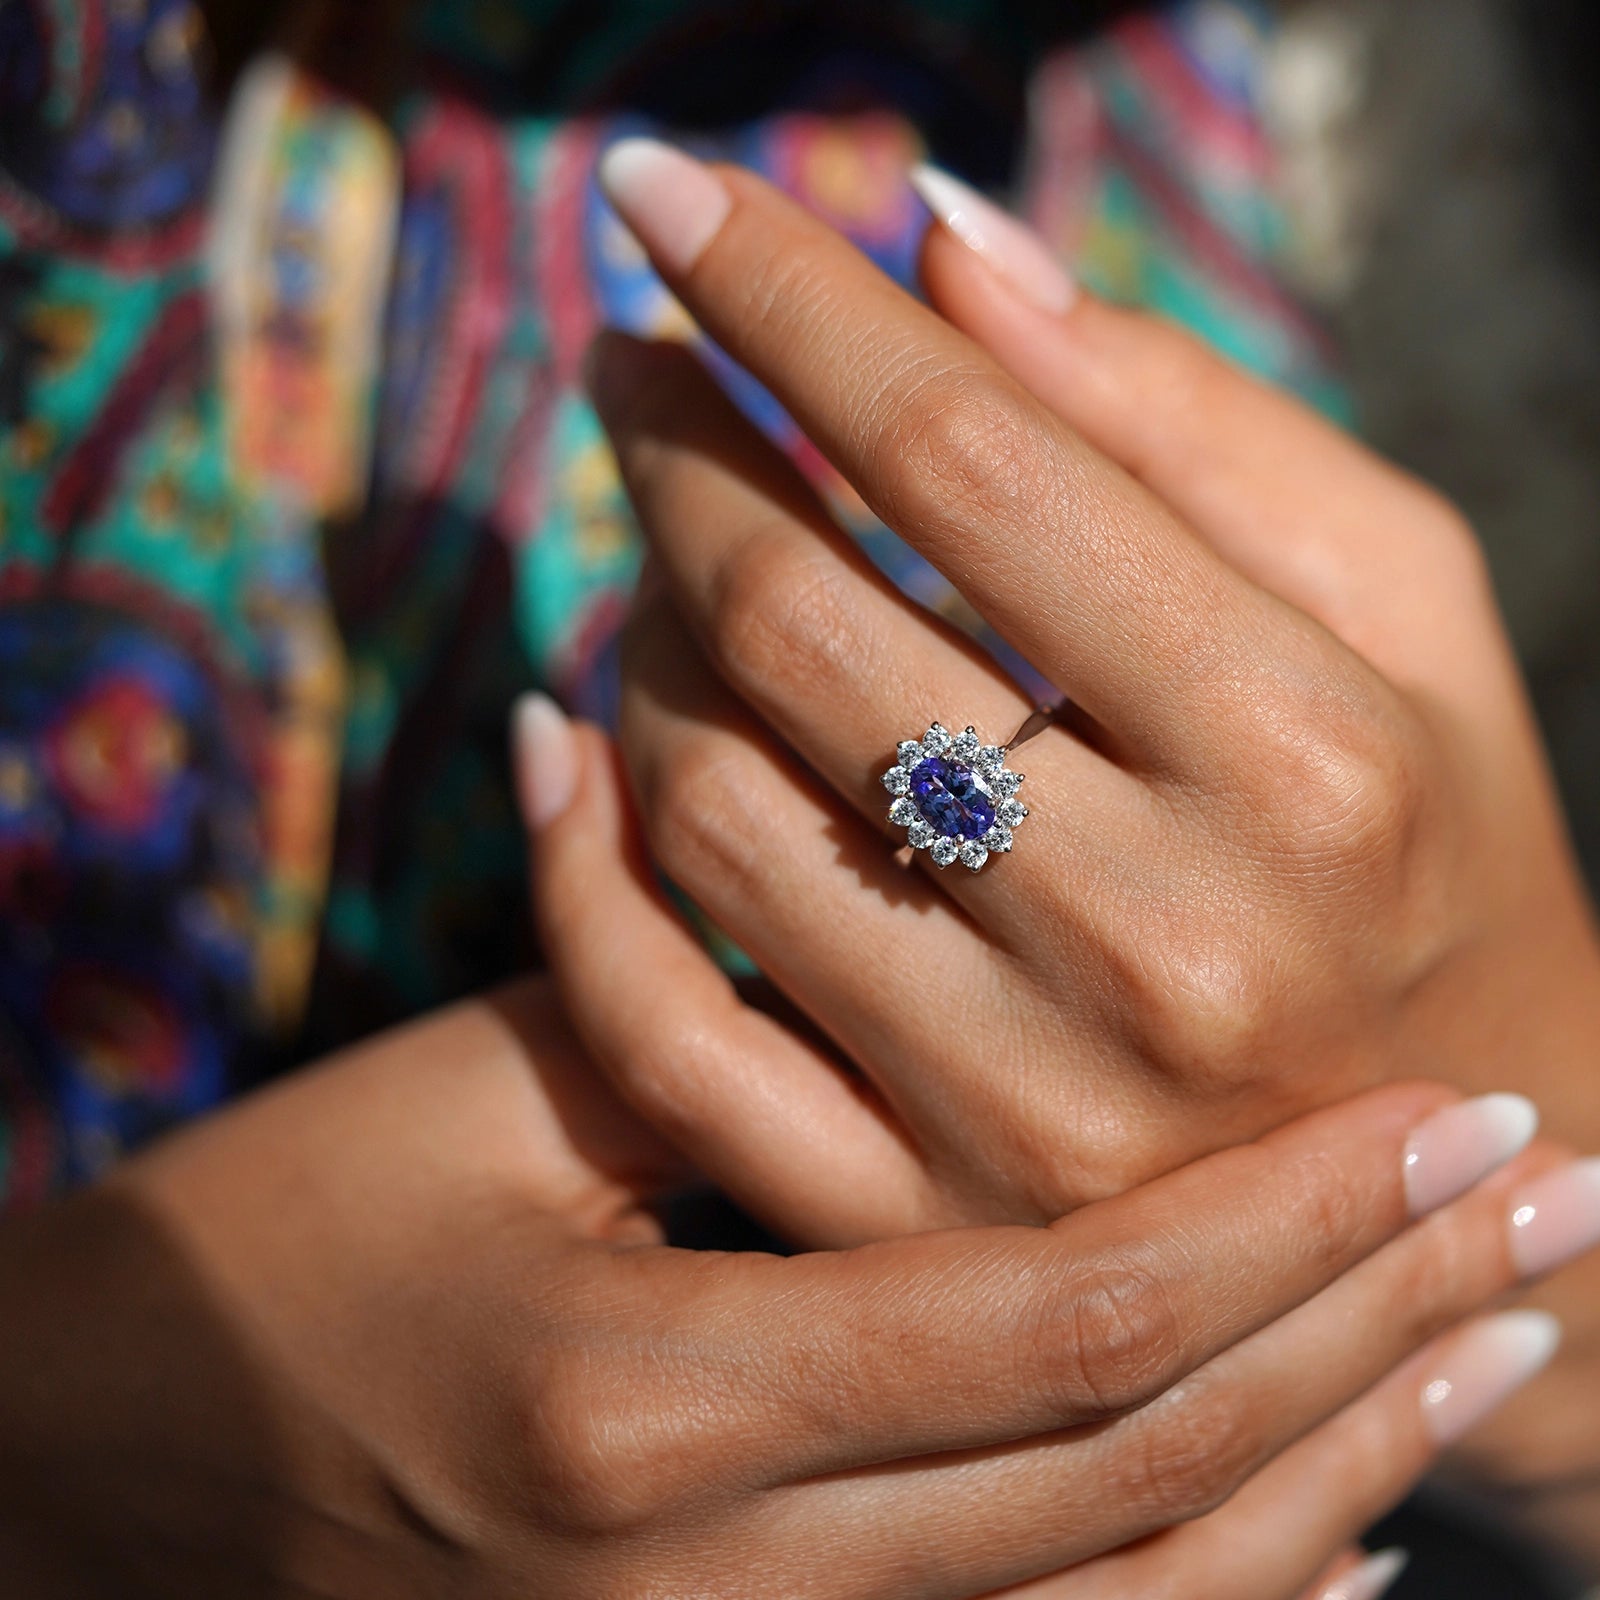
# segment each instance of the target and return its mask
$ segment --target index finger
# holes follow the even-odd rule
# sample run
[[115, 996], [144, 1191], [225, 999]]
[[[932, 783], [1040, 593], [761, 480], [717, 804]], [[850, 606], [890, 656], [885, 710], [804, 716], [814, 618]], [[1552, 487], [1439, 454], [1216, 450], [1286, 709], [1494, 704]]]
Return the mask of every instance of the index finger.
[[899, 288], [835, 232], [748, 172], [708, 167], [653, 141], [625, 140], [608, 150], [599, 170], [604, 189], [677, 295], [709, 335], [766, 385], [884, 521], [942, 570], [1000, 633], [1099, 721], [1162, 765], [1206, 740], [1217, 750], [1228, 742], [1218, 720], [1253, 700], [1239, 688], [1264, 675], [1259, 640], [1280, 607], [1223, 562], [1150, 493], [1074, 434], [971, 341]]
[[[1518, 1153], [1534, 1131], [1533, 1108], [1511, 1095], [1456, 1102], [1444, 1089], [1412, 1085], [1386, 1088], [1297, 1122], [1257, 1144], [1218, 1153], [1133, 1192], [1083, 1209], [1048, 1229], [998, 1228], [923, 1234], [838, 1253], [768, 1261], [718, 1279], [709, 1294], [688, 1304], [668, 1343], [702, 1357], [727, 1404], [722, 1413], [767, 1482], [920, 1455], [994, 1445], [1091, 1422], [1144, 1405], [1217, 1355], [1303, 1304], [1402, 1231], [1411, 1219], [1451, 1199]], [[1508, 1222], [1498, 1213], [1480, 1256], [1509, 1260]], [[752, 1329], [759, 1329], [759, 1359], [751, 1360]]]

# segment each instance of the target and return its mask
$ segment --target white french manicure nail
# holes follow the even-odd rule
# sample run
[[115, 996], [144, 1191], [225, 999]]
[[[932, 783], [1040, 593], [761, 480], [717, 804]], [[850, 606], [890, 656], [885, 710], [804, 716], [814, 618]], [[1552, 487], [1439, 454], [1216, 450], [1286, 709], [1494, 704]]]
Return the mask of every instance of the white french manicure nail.
[[1501, 1093], [1482, 1096], [1444, 1108], [1414, 1130], [1404, 1154], [1404, 1177], [1410, 1212], [1415, 1218], [1426, 1214], [1457, 1197], [1509, 1161], [1529, 1144], [1538, 1126], [1538, 1109], [1522, 1095]]
[[1511, 1222], [1512, 1254], [1519, 1271], [1528, 1278], [1546, 1273], [1600, 1245], [1600, 1157], [1577, 1161], [1534, 1181], [1513, 1196]]
[[525, 824], [532, 831], [541, 830], [565, 810], [571, 799], [577, 782], [577, 747], [570, 722], [557, 704], [543, 693], [532, 692], [521, 695], [512, 710], [513, 760], [516, 789]]
[[1377, 1600], [1391, 1589], [1409, 1563], [1409, 1552], [1396, 1548], [1374, 1554], [1360, 1566], [1347, 1573], [1324, 1591], [1319, 1600]]
[[674, 273], [686, 273], [695, 263], [730, 212], [733, 200], [724, 184], [702, 162], [658, 140], [636, 137], [619, 140], [608, 148], [598, 163], [597, 176], [603, 191], [620, 216], [657, 264]]
[[1065, 313], [1077, 296], [1072, 278], [1034, 232], [961, 180], [939, 168], [923, 162], [910, 173], [910, 183], [938, 221], [1024, 299], [1048, 313]]
[[1557, 1318], [1540, 1311], [1512, 1311], [1490, 1317], [1465, 1330], [1442, 1350], [1438, 1369], [1425, 1379], [1421, 1399], [1425, 1423], [1439, 1446], [1448, 1446], [1468, 1432], [1546, 1366], [1560, 1345], [1562, 1330]]

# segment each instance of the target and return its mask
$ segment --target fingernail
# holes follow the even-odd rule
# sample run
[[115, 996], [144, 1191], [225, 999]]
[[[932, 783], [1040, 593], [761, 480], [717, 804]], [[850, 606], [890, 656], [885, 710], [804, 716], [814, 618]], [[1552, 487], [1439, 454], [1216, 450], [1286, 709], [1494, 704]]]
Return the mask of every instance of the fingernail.
[[554, 701], [544, 694], [532, 692], [521, 695], [512, 710], [513, 748], [516, 789], [525, 824], [532, 832], [542, 829], [564, 811], [571, 799], [577, 782], [577, 748], [570, 722]]
[[1439, 1446], [1449, 1445], [1465, 1434], [1547, 1365], [1560, 1343], [1562, 1328], [1557, 1318], [1540, 1311], [1513, 1311], [1491, 1317], [1468, 1329], [1442, 1352], [1440, 1369], [1423, 1384], [1422, 1403], [1425, 1422]]
[[1021, 296], [1044, 311], [1057, 314], [1065, 312], [1077, 296], [1073, 280], [1034, 232], [955, 176], [925, 162], [912, 169], [910, 183], [939, 222]]
[[1408, 1142], [1404, 1158], [1404, 1177], [1411, 1215], [1419, 1218], [1460, 1195], [1518, 1154], [1531, 1140], [1538, 1126], [1538, 1109], [1522, 1095], [1490, 1094], [1449, 1106], [1417, 1127]]
[[1600, 1157], [1578, 1161], [1533, 1182], [1516, 1194], [1512, 1201], [1511, 1244], [1513, 1260], [1525, 1277], [1541, 1275], [1600, 1245]]
[[1374, 1554], [1357, 1568], [1347, 1573], [1324, 1591], [1318, 1600], [1377, 1600], [1391, 1589], [1410, 1562], [1409, 1552], [1398, 1547]]
[[648, 138], [625, 138], [612, 144], [599, 161], [597, 173], [601, 189], [624, 221], [656, 263], [671, 272], [684, 273], [692, 267], [728, 215], [732, 202], [727, 189], [704, 164], [667, 144]]

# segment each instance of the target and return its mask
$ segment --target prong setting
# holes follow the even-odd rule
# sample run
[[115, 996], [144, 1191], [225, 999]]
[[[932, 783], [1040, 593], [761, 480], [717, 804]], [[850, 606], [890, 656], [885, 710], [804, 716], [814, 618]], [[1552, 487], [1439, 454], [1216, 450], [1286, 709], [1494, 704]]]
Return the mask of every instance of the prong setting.
[[952, 758], [969, 766], [974, 765], [980, 748], [979, 740], [973, 728], [968, 727], [965, 731], [955, 736], [950, 745], [948, 752]]

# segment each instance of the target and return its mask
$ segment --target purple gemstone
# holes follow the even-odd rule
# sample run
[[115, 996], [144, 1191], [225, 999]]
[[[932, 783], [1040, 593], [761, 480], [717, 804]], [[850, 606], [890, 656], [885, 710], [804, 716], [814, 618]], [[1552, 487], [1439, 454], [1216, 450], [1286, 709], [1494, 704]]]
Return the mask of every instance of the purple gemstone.
[[910, 796], [920, 814], [942, 837], [971, 839], [982, 838], [995, 823], [995, 800], [983, 779], [970, 767], [946, 757], [930, 757], [922, 761], [912, 770]]

